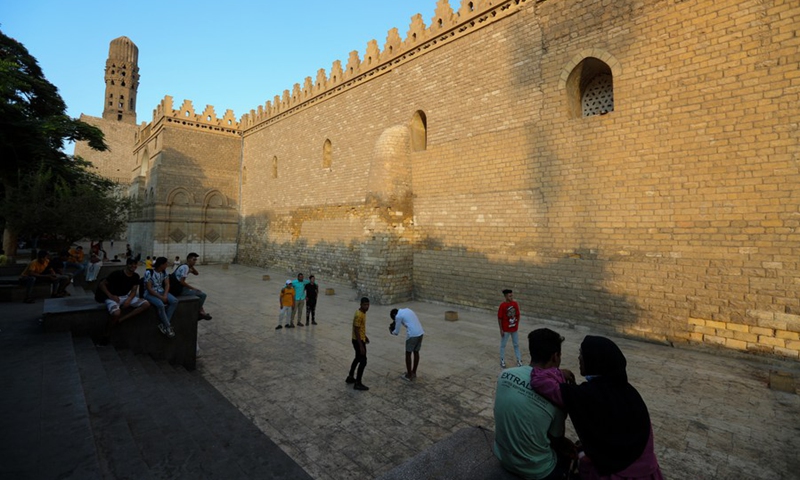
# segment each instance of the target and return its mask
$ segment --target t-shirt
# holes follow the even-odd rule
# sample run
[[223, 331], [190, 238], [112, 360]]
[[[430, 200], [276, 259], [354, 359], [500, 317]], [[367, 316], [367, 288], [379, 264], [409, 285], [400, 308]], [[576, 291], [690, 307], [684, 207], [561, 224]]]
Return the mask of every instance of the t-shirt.
[[151, 270], [152, 268], [152, 260], [150, 259], [146, 259], [145, 264], [146, 271], [147, 270]]
[[514, 301], [509, 302], [503, 302], [498, 309], [498, 318], [502, 323], [502, 330], [505, 332], [516, 332], [519, 326], [520, 312], [518, 303]]
[[295, 293], [292, 285], [284, 287], [281, 291], [280, 300], [282, 307], [293, 307], [294, 303]]
[[315, 284], [307, 283], [305, 286], [305, 290], [308, 302], [308, 303], [315, 304], [317, 300], [318, 294], [318, 284], [314, 283]]
[[39, 262], [38, 259], [30, 262], [26, 268], [21, 275], [24, 276], [40, 275], [48, 269], [49, 263], [49, 259], [44, 259], [44, 262]]
[[359, 309], [355, 312], [353, 322], [352, 336], [352, 340], [357, 340], [366, 341], [366, 314]]
[[301, 281], [297, 280], [292, 281], [292, 285], [295, 291], [295, 301], [305, 300], [306, 296], [306, 292], [305, 287], [306, 284], [310, 283], [309, 280], [305, 280]]
[[189, 266], [186, 264], [182, 264], [176, 269], [174, 273], [176, 277], [178, 280], [182, 280], [186, 278], [188, 276], [189, 272]]
[[125, 272], [127, 270], [117, 270], [108, 275], [105, 280], [108, 292], [116, 296], [121, 296], [128, 295], [131, 291], [133, 287], [139, 285], [140, 277], [136, 272], [129, 276]]
[[407, 335], [407, 339], [422, 336], [424, 333], [419, 320], [415, 313], [411, 309], [405, 308], [403, 309], [399, 309], [395, 317], [395, 328], [391, 333], [394, 335], [398, 335], [402, 325], [406, 326]]
[[70, 255], [69, 261], [75, 263], [83, 263], [84, 257], [84, 253], [82, 249], [80, 250], [76, 249], [72, 249], [68, 251]]
[[529, 381], [533, 367], [523, 366], [504, 370], [498, 378], [494, 404], [495, 434], [494, 453], [504, 467], [512, 472], [525, 478], [536, 479], [544, 478], [552, 472], [556, 464], [556, 454], [551, 448], [548, 433], [554, 437], [564, 436], [565, 414], [547, 400], [533, 391]]
[[[153, 270], [146, 271], [144, 278], [145, 284], [152, 283], [152, 287], [154, 291], [160, 295], [163, 295], [165, 291], [164, 282], [167, 277], [166, 271], [158, 272]], [[146, 292], [150, 292], [147, 289]]]

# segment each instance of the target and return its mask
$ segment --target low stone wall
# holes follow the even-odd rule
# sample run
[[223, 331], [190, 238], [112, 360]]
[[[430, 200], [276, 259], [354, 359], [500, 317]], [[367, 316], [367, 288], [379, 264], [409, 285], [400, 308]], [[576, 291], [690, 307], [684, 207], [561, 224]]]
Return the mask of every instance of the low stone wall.
[[49, 299], [45, 301], [42, 324], [45, 332], [57, 332], [70, 331], [74, 335], [87, 335], [97, 339], [108, 332], [111, 345], [119, 349], [129, 348], [136, 353], [146, 353], [158, 360], [166, 360], [174, 364], [179, 364], [192, 371], [196, 366], [197, 320], [199, 309], [199, 299], [194, 296], [181, 296], [171, 322], [176, 334], [175, 338], [170, 339], [164, 336], [157, 328], [159, 321], [156, 310], [152, 308], [142, 314], [109, 329], [109, 315], [104, 304], [97, 303], [92, 297]]
[[492, 447], [494, 440], [494, 432], [478, 427], [469, 427], [460, 430], [448, 437], [436, 443], [380, 477], [379, 480], [407, 480], [423, 478], [430, 480], [515, 480], [520, 478], [503, 469], [493, 452]]

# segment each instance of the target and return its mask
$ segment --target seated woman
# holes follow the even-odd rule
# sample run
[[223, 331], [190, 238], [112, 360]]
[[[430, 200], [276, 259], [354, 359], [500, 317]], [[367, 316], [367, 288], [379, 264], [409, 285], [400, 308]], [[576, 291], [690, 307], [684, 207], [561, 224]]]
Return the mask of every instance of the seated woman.
[[581, 345], [579, 360], [581, 374], [588, 380], [580, 385], [561, 384], [561, 396], [586, 454], [580, 461], [579, 468], [582, 480], [615, 480], [619, 479], [664, 480], [654, 452], [653, 432], [647, 407], [636, 389], [627, 382], [626, 359], [616, 344], [608, 338], [587, 335]]

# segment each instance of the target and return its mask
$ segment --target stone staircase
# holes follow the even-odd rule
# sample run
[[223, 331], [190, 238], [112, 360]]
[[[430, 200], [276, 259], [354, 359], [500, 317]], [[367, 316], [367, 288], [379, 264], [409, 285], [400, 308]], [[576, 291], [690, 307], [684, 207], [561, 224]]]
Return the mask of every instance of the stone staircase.
[[309, 476], [198, 373], [127, 350], [95, 346], [89, 337], [75, 337], [69, 332], [43, 333], [35, 321], [16, 323], [11, 332], [5, 323], [0, 343], [0, 478], [62, 479], [223, 478], [305, 479]]

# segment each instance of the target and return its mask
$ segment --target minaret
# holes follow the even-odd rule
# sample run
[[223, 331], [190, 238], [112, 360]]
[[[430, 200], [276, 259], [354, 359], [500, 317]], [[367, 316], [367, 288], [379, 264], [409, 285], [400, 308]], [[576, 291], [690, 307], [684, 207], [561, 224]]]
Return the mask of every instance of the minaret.
[[103, 114], [103, 119], [118, 121], [136, 125], [136, 98], [139, 81], [138, 56], [138, 47], [128, 38], [123, 36], [110, 41], [109, 54], [105, 69], [105, 100]]

